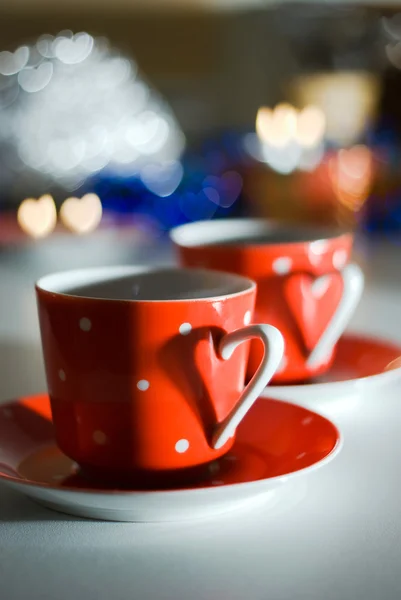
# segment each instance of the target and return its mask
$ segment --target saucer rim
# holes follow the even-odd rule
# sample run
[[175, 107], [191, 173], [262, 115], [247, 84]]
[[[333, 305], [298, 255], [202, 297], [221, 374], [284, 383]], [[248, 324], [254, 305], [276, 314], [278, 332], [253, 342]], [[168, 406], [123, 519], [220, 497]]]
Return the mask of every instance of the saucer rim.
[[[107, 497], [114, 497], [121, 496], [128, 497], [154, 495], [167, 495], [171, 498], [184, 495], [218, 494], [222, 489], [227, 490], [250, 488], [272, 483], [283, 484], [297, 476], [316, 470], [332, 461], [342, 450], [344, 442], [343, 435], [334, 420], [307, 407], [298, 405], [290, 400], [270, 397], [266, 398], [262, 394], [258, 400], [278, 402], [300, 408], [317, 417], [324, 420], [330, 424], [336, 437], [335, 444], [325, 457], [312, 464], [292, 472], [250, 481], [224, 484], [215, 486], [211, 485], [193, 488], [137, 490], [112, 490], [85, 488], [57, 487], [48, 483], [37, 482], [6, 474], [0, 471], [0, 482], [15, 484], [11, 487], [18, 486], [43, 489], [58, 492], [78, 495], [97, 494]], [[19, 398], [0, 404], [0, 409], [12, 406], [19, 402]], [[32, 400], [49, 394], [43, 393], [23, 397]]]
[[[391, 382], [401, 376], [401, 366], [393, 369], [386, 370], [366, 376], [338, 381], [332, 381], [315, 383], [291, 384], [284, 384], [269, 386], [262, 392], [262, 397], [267, 398], [273, 397], [278, 394], [277, 398], [281, 400], [282, 398], [281, 394], [285, 393], [292, 394], [303, 393], [301, 394], [314, 393], [330, 389], [337, 390], [342, 387], [364, 387], [369, 384], [376, 385], [384, 380]], [[381, 345], [385, 344], [390, 347], [395, 351], [399, 350], [399, 356], [401, 359], [401, 345], [395, 341], [375, 335], [366, 334], [355, 331], [344, 332], [342, 338], [353, 339], [376, 343]], [[285, 399], [291, 403], [296, 399], [289, 394]]]

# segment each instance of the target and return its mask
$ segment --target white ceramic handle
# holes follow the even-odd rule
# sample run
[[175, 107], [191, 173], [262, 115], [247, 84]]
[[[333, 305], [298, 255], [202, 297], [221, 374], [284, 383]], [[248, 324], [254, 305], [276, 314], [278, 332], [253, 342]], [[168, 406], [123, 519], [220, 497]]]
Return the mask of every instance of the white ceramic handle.
[[284, 352], [284, 341], [280, 332], [273, 326], [261, 324], [248, 326], [234, 331], [225, 335], [219, 343], [219, 355], [225, 360], [229, 360], [238, 345], [252, 338], [258, 338], [264, 343], [264, 356], [256, 372], [242, 394], [233, 410], [216, 428], [212, 440], [213, 448], [219, 449], [233, 436], [237, 427], [267, 385], [279, 366]]
[[352, 263], [344, 267], [341, 273], [344, 285], [342, 297], [336, 311], [323, 334], [309, 356], [307, 362], [307, 367], [315, 367], [322, 363], [329, 355], [347, 326], [350, 319], [360, 300], [364, 286], [364, 276], [362, 271], [358, 265]]

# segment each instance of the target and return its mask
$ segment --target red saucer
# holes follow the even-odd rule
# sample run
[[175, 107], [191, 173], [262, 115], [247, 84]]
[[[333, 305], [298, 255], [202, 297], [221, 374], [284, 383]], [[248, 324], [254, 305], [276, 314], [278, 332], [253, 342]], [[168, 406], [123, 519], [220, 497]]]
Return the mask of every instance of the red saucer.
[[341, 337], [338, 343], [334, 362], [329, 372], [313, 380], [313, 382], [318, 383], [341, 381], [345, 381], [375, 376], [385, 372], [391, 368], [393, 362], [401, 357], [401, 347], [393, 343], [386, 340], [382, 340], [365, 335], [351, 334], [347, 334]]
[[208, 466], [196, 482], [192, 480], [170, 489], [145, 489], [141, 486], [123, 487], [119, 489], [85, 479], [75, 464], [58, 450], [54, 440], [49, 401], [46, 394], [14, 401], [0, 407], [0, 480], [58, 510], [96, 518], [119, 520], [171, 520], [177, 518], [188, 518], [185, 514], [222, 512], [263, 493], [270, 492], [299, 471], [319, 466], [334, 456], [339, 447], [340, 433], [329, 420], [302, 407], [270, 399], [259, 399], [238, 428], [237, 438], [231, 452]]
[[[374, 377], [395, 369], [401, 367], [401, 346], [389, 341], [365, 335], [348, 333], [342, 336], [337, 345], [334, 362], [328, 372], [323, 375], [316, 377], [304, 382], [296, 382], [292, 385], [306, 385], [335, 383]], [[287, 387], [291, 387], [291, 384], [283, 385], [271, 383], [269, 387], [277, 389]]]
[[353, 334], [349, 333], [342, 336], [338, 343], [333, 364], [329, 371], [323, 375], [304, 382], [296, 382], [286, 385], [278, 385], [270, 384], [265, 390], [262, 395], [266, 397], [272, 394], [276, 398], [313, 408], [320, 411], [324, 402], [336, 398], [345, 397], [350, 394], [368, 391], [373, 387], [386, 385], [401, 380], [401, 346], [383, 339], [375, 338], [368, 335]]

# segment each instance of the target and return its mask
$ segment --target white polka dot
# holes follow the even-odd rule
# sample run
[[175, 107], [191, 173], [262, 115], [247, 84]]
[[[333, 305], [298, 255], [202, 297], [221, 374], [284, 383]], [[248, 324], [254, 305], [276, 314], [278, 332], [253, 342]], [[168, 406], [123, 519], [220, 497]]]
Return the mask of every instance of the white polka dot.
[[331, 275], [324, 275], [319, 277], [313, 281], [311, 285], [311, 289], [312, 293], [315, 298], [322, 298], [329, 288], [331, 281]]
[[147, 391], [150, 385], [149, 381], [145, 380], [139, 380], [137, 383], [137, 388], [142, 391]]
[[328, 245], [328, 241], [326, 240], [318, 240], [311, 242], [309, 246], [310, 253], [311, 253], [315, 255], [320, 255], [324, 253], [327, 249]]
[[282, 275], [286, 274], [290, 272], [292, 267], [292, 259], [289, 257], [281, 257], [274, 260], [272, 266], [274, 272], [278, 274]]
[[103, 445], [106, 443], [107, 439], [107, 437], [104, 432], [100, 431], [95, 431], [92, 436], [95, 443], [99, 445]]
[[251, 321], [251, 311], [247, 310], [244, 316], [244, 317], [243, 321], [244, 325], [249, 325]]
[[60, 369], [58, 373], [59, 379], [64, 382], [66, 379], [66, 375], [64, 370]]
[[192, 330], [192, 327], [190, 323], [186, 322], [185, 322], [181, 324], [179, 328], [179, 333], [184, 336], [188, 335]]
[[314, 418], [310, 416], [305, 418], [304, 418], [301, 422], [302, 425], [306, 426], [312, 423], [313, 419]]
[[92, 324], [89, 318], [84, 317], [80, 319], [79, 324], [81, 330], [87, 332], [91, 330]]
[[175, 447], [176, 452], [180, 453], [184, 453], [188, 450], [189, 446], [189, 441], [186, 439], [181, 439], [176, 442]]
[[335, 251], [333, 255], [333, 260], [332, 258], [333, 266], [337, 269], [342, 269], [345, 265], [347, 261], [347, 251], [343, 249], [338, 249], [340, 250]]

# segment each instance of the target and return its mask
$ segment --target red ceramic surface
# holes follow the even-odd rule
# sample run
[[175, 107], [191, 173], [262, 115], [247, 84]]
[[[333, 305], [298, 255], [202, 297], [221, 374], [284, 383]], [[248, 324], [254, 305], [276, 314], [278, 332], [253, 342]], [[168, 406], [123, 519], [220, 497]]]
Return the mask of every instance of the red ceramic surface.
[[[241, 237], [241, 222], [247, 229], [255, 223], [257, 229], [261, 220], [244, 219], [239, 221], [231, 220], [215, 221], [204, 227], [206, 242], [202, 244], [201, 223], [195, 223], [177, 228], [172, 234], [182, 264], [191, 267], [201, 266], [245, 275], [257, 282], [258, 290], [254, 322], [269, 323], [280, 329], [285, 341], [285, 355], [280, 369], [276, 372], [273, 381], [277, 383], [286, 383], [306, 380], [320, 375], [329, 369], [333, 361], [333, 349], [314, 365], [308, 364], [308, 358], [338, 310], [344, 286], [341, 271], [349, 262], [353, 241], [352, 234], [343, 234], [323, 239], [313, 238], [314, 232], [309, 232], [310, 241], [253, 243], [250, 236], [243, 242], [219, 242], [233, 227], [234, 237]], [[260, 360], [260, 346], [256, 343], [252, 343], [249, 361], [248, 376], [252, 374]]]
[[[255, 299], [255, 285], [249, 280], [236, 278], [241, 291], [229, 294], [222, 293], [221, 275], [215, 273], [213, 281], [218, 288], [205, 293], [208, 297], [196, 297], [197, 290], [188, 293], [188, 300], [128, 300], [131, 296], [140, 294], [145, 282], [133, 278], [123, 279], [119, 291], [123, 299], [101, 299], [101, 291], [95, 289], [96, 298], [53, 292], [39, 282], [37, 292], [42, 341], [47, 378], [57, 442], [63, 452], [85, 468], [103, 473], [121, 471], [121, 475], [132, 470], [147, 470], [160, 471], [192, 467], [215, 459], [228, 451], [234, 440], [233, 436], [218, 450], [211, 445], [211, 436], [216, 424], [223, 422], [236, 405], [243, 391], [249, 342], [241, 344], [227, 361], [217, 354], [218, 344], [225, 334], [241, 328], [251, 320]], [[171, 285], [173, 296], [176, 269], [164, 274], [156, 291]]]
[[[238, 428], [236, 440], [229, 453], [206, 466], [199, 472], [196, 480], [192, 477], [186, 482], [183, 477], [180, 488], [204, 488], [239, 484], [283, 476], [317, 465], [330, 456], [338, 446], [340, 438], [337, 428], [327, 419], [302, 407], [269, 399], [259, 399]], [[47, 395], [40, 395], [8, 403], [0, 408], [0, 479], [10, 479], [18, 482], [60, 489], [107, 492], [115, 488], [100, 481], [94, 483], [88, 480], [77, 470], [77, 466], [56, 447], [50, 414], [50, 403]], [[135, 490], [139, 487], [134, 485], [127, 489]], [[142, 483], [138, 489], [144, 489]]]
[[336, 350], [333, 363], [329, 371], [320, 377], [315, 379], [310, 383], [333, 383], [350, 381], [378, 376], [401, 367], [401, 346], [391, 342], [357, 334], [345, 334], [339, 341]]
[[343, 281], [341, 276], [337, 273], [330, 274], [317, 279], [309, 275], [293, 273], [284, 284], [284, 296], [291, 314], [301, 334], [303, 342], [308, 351], [313, 350], [326, 329], [338, 306], [343, 292]]

